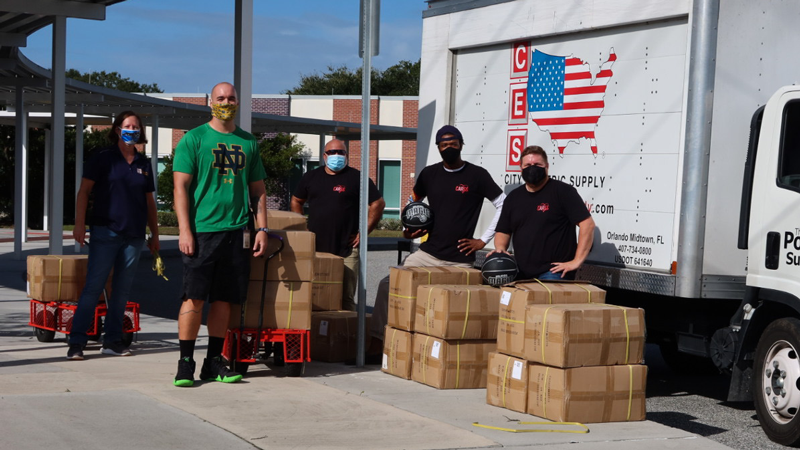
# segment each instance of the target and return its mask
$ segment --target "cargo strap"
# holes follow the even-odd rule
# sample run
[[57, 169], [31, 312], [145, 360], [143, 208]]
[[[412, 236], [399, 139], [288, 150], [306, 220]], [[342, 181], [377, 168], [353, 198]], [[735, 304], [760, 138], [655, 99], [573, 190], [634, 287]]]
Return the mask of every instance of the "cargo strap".
[[508, 367], [509, 363], [512, 358], [511, 356], [508, 356], [507, 359], [505, 366], [504, 373], [502, 379], [502, 390], [501, 388], [502, 396], [502, 404], [505, 409], [506, 407], [505, 393], [506, 389], [506, 382], [508, 375]]
[[623, 311], [623, 315], [625, 327], [626, 335], [626, 349], [625, 364], [628, 364], [629, 360], [630, 344], [630, 335], [629, 324], [627, 316], [627, 308], [621, 306], [615, 305], [607, 305], [610, 306], [617, 307]]
[[58, 286], [57, 299], [61, 301], [62, 283], [62, 275], [63, 263], [63, 259], [58, 256], [54, 256], [58, 259], [59, 263], [59, 267]]
[[501, 317], [499, 317], [500, 322], [501, 321], [513, 323], [524, 324], [525, 322], [521, 320], [515, 320], [507, 318]]
[[542, 324], [540, 334], [540, 343], [541, 347], [542, 359], [541, 363], [546, 365], [545, 358], [545, 332], [547, 321], [546, 323], [546, 318], [549, 310], [553, 308], [552, 306], [546, 309], [543, 315]]
[[585, 290], [588, 294], [588, 303], [592, 303], [592, 299], [591, 295], [592, 295], [591, 291], [581, 284], [576, 283], [575, 285]]
[[547, 432], [560, 433], [567, 433], [584, 434], [589, 433], [589, 428], [583, 424], [576, 422], [517, 422], [521, 425], [545, 425], [568, 426], [574, 426], [584, 428], [577, 430], [549, 429], [517, 429], [498, 427], [480, 424], [480, 423], [474, 421], [473, 426], [487, 429], [517, 433]]
[[[294, 287], [292, 282], [289, 282], [289, 304], [287, 321], [286, 328], [290, 329], [293, 301], [293, 297]], [[263, 315], [263, 310], [262, 313]]]
[[627, 412], [626, 421], [630, 421], [631, 411], [632, 400], [633, 388], [633, 366], [628, 364], [629, 372], [629, 388], [628, 405]]
[[464, 339], [466, 331], [469, 318], [470, 304], [470, 300], [471, 292], [469, 288], [466, 288], [467, 292], [466, 307], [465, 317], [463, 326], [461, 339]]
[[432, 284], [432, 272], [429, 270], [423, 267], [418, 267], [422, 270], [423, 270], [428, 273], [428, 283], [426, 284]]
[[428, 343], [430, 336], [427, 336], [424, 344], [423, 345], [421, 361], [421, 366], [423, 378], [423, 384], [427, 384], [426, 379], [426, 366], [428, 355], [427, 353]]
[[470, 271], [465, 268], [457, 266], [454, 266], [457, 268], [463, 270], [466, 274], [466, 284], [469, 285], [470, 283]]
[[543, 410], [543, 417], [547, 417], [546, 411], [546, 407], [548, 399], [548, 392], [547, 386], [549, 378], [549, 367], [546, 367], [545, 371], [543, 387], [542, 391], [543, 395], [543, 404], [542, 402]]
[[430, 302], [431, 298], [434, 288], [435, 287], [431, 286], [429, 288], [429, 293], [425, 307], [425, 316], [426, 334], [430, 335], [430, 329], [429, 331], [430, 323], [430, 316], [431, 304]]
[[395, 346], [396, 344], [395, 337], [397, 330], [398, 329], [393, 329], [392, 337], [391, 338], [390, 343], [390, 347], [389, 360], [387, 364], [389, 370], [391, 374], [394, 374], [393, 368], [393, 364], [395, 356]]
[[548, 304], [552, 304], [552, 291], [547, 287], [545, 283], [543, 283], [538, 279], [533, 279], [541, 285], [547, 290], [548, 294]]

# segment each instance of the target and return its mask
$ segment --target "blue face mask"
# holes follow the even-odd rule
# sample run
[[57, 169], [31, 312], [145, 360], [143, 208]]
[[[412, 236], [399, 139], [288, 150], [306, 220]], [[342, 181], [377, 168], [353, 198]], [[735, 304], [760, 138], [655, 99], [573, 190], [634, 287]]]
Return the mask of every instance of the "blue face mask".
[[346, 163], [346, 157], [342, 155], [327, 155], [326, 165], [331, 171], [337, 172], [341, 170], [345, 167]]
[[121, 133], [121, 138], [124, 143], [128, 145], [132, 145], [137, 143], [140, 137], [140, 131], [136, 130], [120, 129]]

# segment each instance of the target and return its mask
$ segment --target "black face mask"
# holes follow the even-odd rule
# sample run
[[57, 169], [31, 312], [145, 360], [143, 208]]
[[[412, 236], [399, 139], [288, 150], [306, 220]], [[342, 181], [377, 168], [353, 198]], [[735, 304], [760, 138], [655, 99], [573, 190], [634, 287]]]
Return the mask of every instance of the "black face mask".
[[531, 165], [522, 170], [522, 177], [525, 182], [530, 184], [535, 185], [539, 184], [547, 176], [545, 168], [535, 165]]
[[460, 158], [461, 150], [453, 147], [448, 147], [440, 151], [440, 155], [445, 163], [449, 165], [455, 164]]

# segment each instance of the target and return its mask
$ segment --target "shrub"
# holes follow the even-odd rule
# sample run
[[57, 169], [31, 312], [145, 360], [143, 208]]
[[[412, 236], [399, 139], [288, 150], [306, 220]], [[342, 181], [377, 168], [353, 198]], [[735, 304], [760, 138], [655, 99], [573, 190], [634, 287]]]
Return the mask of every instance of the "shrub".
[[164, 227], [178, 227], [178, 222], [176, 213], [172, 212], [166, 212], [162, 211], [157, 213], [158, 225]]
[[377, 229], [383, 230], [396, 231], [402, 231], [403, 228], [402, 223], [399, 219], [383, 219], [378, 222]]

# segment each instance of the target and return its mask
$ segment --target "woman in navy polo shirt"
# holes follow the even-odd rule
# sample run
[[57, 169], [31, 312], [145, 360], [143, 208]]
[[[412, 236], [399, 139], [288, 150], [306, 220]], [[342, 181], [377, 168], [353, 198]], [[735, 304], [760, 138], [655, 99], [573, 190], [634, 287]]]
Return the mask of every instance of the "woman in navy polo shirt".
[[158, 251], [159, 247], [156, 206], [154, 196], [154, 178], [147, 158], [136, 150], [135, 144], [146, 143], [140, 117], [135, 112], [125, 111], [116, 117], [107, 137], [114, 145], [101, 151], [85, 163], [83, 176], [77, 196], [74, 239], [84, 245], [86, 236], [86, 212], [90, 192], [94, 193], [90, 235], [87, 279], [74, 316], [70, 335], [67, 359], [84, 360], [83, 350], [88, 340], [87, 332], [93, 320], [96, 306], [112, 267], [113, 275], [111, 296], [107, 301], [102, 353], [119, 356], [128, 356], [132, 353], [123, 342], [123, 322], [126, 306], [141, 252], [145, 242], [146, 224], [153, 235], [149, 245], [151, 253]]

